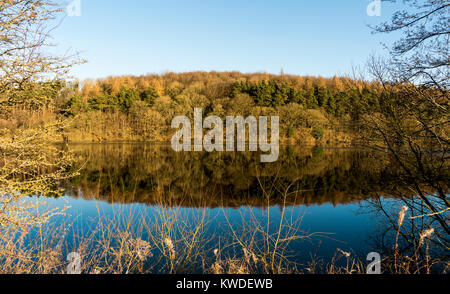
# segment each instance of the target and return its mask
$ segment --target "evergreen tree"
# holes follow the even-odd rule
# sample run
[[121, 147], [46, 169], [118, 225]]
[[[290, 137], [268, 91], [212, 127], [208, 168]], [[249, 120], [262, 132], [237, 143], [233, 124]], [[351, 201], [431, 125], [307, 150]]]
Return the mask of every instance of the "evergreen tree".
[[123, 87], [122, 87], [117, 97], [118, 104], [123, 110], [128, 111], [134, 101], [139, 100], [139, 94], [137, 90], [129, 88]]
[[153, 106], [154, 103], [157, 98], [161, 96], [159, 95], [158, 91], [155, 88], [151, 87], [149, 87], [141, 93], [140, 97], [142, 101], [146, 102], [148, 106]]

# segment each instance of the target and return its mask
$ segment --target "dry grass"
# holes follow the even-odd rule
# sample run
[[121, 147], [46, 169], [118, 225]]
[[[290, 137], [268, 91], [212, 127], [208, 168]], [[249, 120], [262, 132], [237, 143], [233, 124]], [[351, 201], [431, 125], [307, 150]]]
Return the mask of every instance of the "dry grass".
[[[338, 249], [328, 264], [314, 256], [307, 265], [303, 266], [290, 261], [289, 242], [313, 236], [293, 232], [295, 225], [281, 222], [278, 230], [268, 233], [262, 222], [250, 221], [239, 229], [229, 224], [232, 233], [229, 239], [222, 239], [217, 235], [207, 233], [208, 215], [205, 209], [202, 213], [182, 214], [180, 208], [170, 208], [163, 205], [155, 208], [153, 217], [145, 218], [140, 210], [129, 206], [117, 206], [111, 219], [102, 214], [100, 208], [95, 228], [85, 235], [82, 228], [75, 225], [71, 228], [73, 233], [69, 232], [70, 225], [62, 223], [56, 227], [50, 222], [20, 228], [3, 226], [0, 231], [0, 273], [28, 274], [45, 273], [43, 274], [66, 273], [69, 262], [66, 259], [69, 252], [76, 251], [81, 257], [81, 273], [86, 274], [95, 274], [190, 273], [236, 274], [295, 274], [304, 273], [315, 274], [319, 273], [336, 274], [365, 274], [365, 263], [353, 253]], [[384, 273], [429, 273], [434, 262], [429, 255], [425, 261], [417, 253], [421, 247], [427, 248], [433, 231], [429, 229], [421, 233], [421, 241], [415, 249], [415, 255], [407, 256], [399, 252], [382, 260]], [[138, 226], [133, 226], [135, 219], [143, 219]], [[449, 265], [447, 260], [444, 271], [448, 271]], [[222, 243], [217, 244], [218, 238]]]
[[[19, 229], [11, 227], [0, 229], [0, 273], [65, 273], [68, 263], [65, 259], [68, 253], [75, 251], [82, 257], [81, 270], [83, 274], [99, 274], [103, 273], [122, 274], [149, 273], [295, 273], [295, 266], [283, 254], [286, 250], [288, 242], [301, 237], [277, 237], [280, 232], [266, 236], [267, 240], [255, 240], [256, 236], [260, 233], [261, 227], [256, 228], [251, 241], [243, 238], [251, 232], [251, 227], [244, 227], [240, 236], [234, 228], [229, 244], [225, 244], [220, 248], [227, 249], [233, 248], [232, 255], [218, 249], [211, 252], [213, 241], [220, 239], [218, 235], [207, 233], [209, 217], [206, 209], [186, 214], [179, 209], [162, 205], [154, 209], [154, 214], [149, 217], [144, 216], [141, 211], [130, 206], [118, 205], [110, 219], [99, 210], [98, 218], [94, 221], [95, 226], [88, 234], [84, 234], [83, 227], [61, 223], [55, 227], [51, 221], [38, 226], [29, 226]], [[256, 246], [273, 242], [271, 249]], [[140, 220], [137, 227], [135, 223], [136, 218]]]

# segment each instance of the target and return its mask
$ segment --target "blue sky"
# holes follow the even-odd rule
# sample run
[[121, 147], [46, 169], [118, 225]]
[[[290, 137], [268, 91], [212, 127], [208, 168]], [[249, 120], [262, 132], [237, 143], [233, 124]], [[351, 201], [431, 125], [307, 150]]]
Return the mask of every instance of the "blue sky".
[[385, 51], [380, 43], [391, 43], [393, 36], [372, 34], [367, 24], [376, 24], [390, 17], [394, 7], [383, 2], [380, 17], [367, 15], [366, 8], [370, 0], [325, 0], [319, 1], [303, 0], [81, 0], [81, 16], [67, 17], [59, 28], [52, 34], [61, 51], [69, 49], [80, 51], [83, 58], [87, 59], [88, 63], [74, 68], [72, 74], [80, 79], [129, 74], [138, 75], [153, 73], [195, 71], [230, 71], [279, 73], [281, 68], [289, 74], [330, 76], [350, 73], [352, 65], [362, 65], [371, 54], [384, 55]]

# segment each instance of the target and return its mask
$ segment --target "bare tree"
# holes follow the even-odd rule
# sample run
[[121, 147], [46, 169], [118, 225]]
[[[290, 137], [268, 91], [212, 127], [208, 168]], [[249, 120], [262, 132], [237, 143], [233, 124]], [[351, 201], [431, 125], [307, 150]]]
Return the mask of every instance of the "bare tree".
[[[394, 43], [390, 50], [392, 58], [392, 62], [396, 69], [397, 78], [401, 81], [405, 81], [430, 87], [435, 87], [443, 91], [449, 90], [449, 76], [450, 54], [449, 42], [450, 30], [450, 0], [403, 0], [402, 2], [408, 6], [408, 11], [397, 11], [392, 17], [391, 21], [383, 23], [375, 27], [374, 31], [378, 33], [384, 33], [401, 32], [402, 37]], [[384, 0], [391, 2], [400, 2], [395, 0]]]
[[[50, 42], [51, 38], [50, 34], [59, 24], [63, 18], [63, 10], [54, 0], [0, 0], [0, 102], [21, 103], [26, 92], [32, 90], [38, 82], [55, 80], [64, 78], [67, 74], [69, 69], [75, 64], [81, 62], [75, 54], [63, 56], [57, 56], [49, 53], [49, 47], [55, 45]], [[32, 95], [27, 95], [27, 99], [33, 99]]]
[[399, 11], [394, 14], [391, 20], [373, 28], [375, 33], [401, 32], [401, 38], [393, 44], [390, 50], [391, 58], [386, 61], [374, 58], [369, 61], [369, 71], [381, 85], [380, 96], [380, 112], [366, 117], [367, 136], [372, 139], [381, 141], [393, 157], [409, 182], [413, 182], [413, 188], [429, 211], [429, 215], [437, 220], [447, 234], [450, 233], [446, 213], [450, 207], [450, 201], [448, 196], [450, 143], [449, 138], [450, 123], [449, 110], [449, 71], [450, 1], [446, 0], [404, 0], [403, 3], [407, 5], [409, 11]]
[[[37, 90], [44, 83], [64, 78], [71, 67], [79, 61], [72, 56], [56, 56], [49, 53], [50, 39], [50, 33], [58, 24], [62, 17], [63, 10], [53, 0], [0, 0], [0, 110], [19, 103], [27, 103], [41, 100], [46, 91]], [[48, 214], [39, 216], [28, 214], [29, 204], [21, 205], [21, 196], [26, 195], [58, 195], [62, 192], [58, 187], [58, 181], [71, 177], [74, 173], [70, 169], [73, 162], [71, 154], [51, 144], [63, 125], [57, 122], [51, 125], [37, 126], [18, 131], [14, 136], [2, 135], [0, 141], [0, 227], [12, 224], [19, 226], [37, 222], [47, 218]], [[2, 111], [8, 115], [9, 111]]]

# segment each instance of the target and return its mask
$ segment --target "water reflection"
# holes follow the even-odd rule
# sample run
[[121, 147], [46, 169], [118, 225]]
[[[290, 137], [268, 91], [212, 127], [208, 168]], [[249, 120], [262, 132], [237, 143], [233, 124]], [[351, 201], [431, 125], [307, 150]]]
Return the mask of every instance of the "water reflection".
[[383, 153], [364, 150], [287, 147], [283, 149], [277, 162], [266, 164], [257, 161], [258, 155], [254, 153], [176, 153], [167, 146], [131, 144], [111, 144], [109, 145], [77, 145], [71, 147], [79, 156], [80, 163], [86, 161], [86, 165], [81, 174], [66, 185], [68, 195], [88, 200], [100, 200], [112, 203], [136, 203], [155, 204], [163, 202], [185, 207], [227, 207], [276, 205], [283, 203], [290, 205], [306, 205], [331, 203], [335, 205], [361, 202], [381, 193], [386, 197], [392, 196], [389, 192], [393, 186], [397, 185], [395, 173], [397, 169]]

